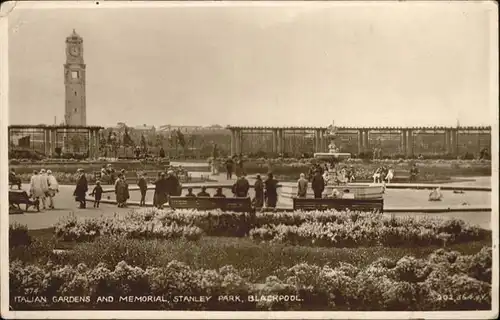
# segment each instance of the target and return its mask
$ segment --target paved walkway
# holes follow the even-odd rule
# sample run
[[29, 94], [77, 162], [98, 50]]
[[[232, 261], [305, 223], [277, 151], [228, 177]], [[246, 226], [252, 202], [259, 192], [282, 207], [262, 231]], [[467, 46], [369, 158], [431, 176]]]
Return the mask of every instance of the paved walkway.
[[[114, 205], [106, 204], [101, 204], [100, 208], [93, 208], [93, 203], [89, 201], [87, 209], [79, 209], [73, 197], [74, 186], [62, 185], [55, 199], [56, 210], [43, 210], [39, 213], [32, 210], [23, 214], [9, 215], [11, 224], [15, 222], [27, 225], [31, 229], [40, 229], [52, 227], [59, 219], [73, 213], [78, 216], [83, 217], [90, 217], [124, 215], [131, 209], [122, 208], [118, 208]], [[385, 201], [385, 207], [389, 209], [395, 209], [405, 207], [430, 207], [435, 204], [427, 201], [428, 190], [395, 190], [387, 190], [384, 197]], [[467, 191], [463, 194], [454, 194], [449, 191], [445, 191], [443, 201], [438, 205], [448, 207], [460, 206], [465, 201], [471, 206], [486, 206], [491, 205], [491, 192], [481, 192]], [[481, 227], [491, 229], [491, 212], [451, 212], [447, 213], [439, 213], [439, 216], [448, 217], [458, 217], [470, 223], [480, 225]], [[230, 186], [235, 180], [227, 180], [224, 173], [216, 177], [217, 182], [207, 182], [206, 185], [226, 184]], [[286, 199], [281, 196], [278, 206], [291, 207], [291, 199]], [[139, 201], [139, 191], [131, 191], [131, 201]], [[114, 193], [103, 194], [104, 199], [114, 200]], [[152, 202], [153, 192], [149, 190], [146, 201]], [[411, 213], [415, 216], [426, 215], [421, 213]], [[23, 189], [28, 190], [28, 185], [22, 185]], [[252, 185], [256, 179], [250, 178], [250, 182]], [[230, 196], [230, 191], [226, 188], [225, 192]], [[131, 189], [136, 188], [135, 184], [131, 184]], [[105, 190], [111, 186], [104, 186]], [[89, 192], [93, 189], [91, 185]], [[190, 184], [184, 184], [185, 187]]]

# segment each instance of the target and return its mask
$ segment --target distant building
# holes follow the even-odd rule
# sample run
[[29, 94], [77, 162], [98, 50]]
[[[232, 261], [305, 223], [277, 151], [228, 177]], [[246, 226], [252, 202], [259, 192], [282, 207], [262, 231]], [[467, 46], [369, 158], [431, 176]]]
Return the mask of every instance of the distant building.
[[133, 127], [132, 129], [136, 131], [147, 133], [155, 133], [156, 131], [156, 130], [155, 126], [143, 124], [143, 125]]

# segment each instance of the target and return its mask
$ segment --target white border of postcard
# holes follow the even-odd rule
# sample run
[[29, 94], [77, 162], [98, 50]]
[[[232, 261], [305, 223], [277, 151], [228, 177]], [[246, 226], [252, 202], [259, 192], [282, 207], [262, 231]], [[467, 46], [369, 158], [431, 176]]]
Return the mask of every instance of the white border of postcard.
[[434, 319], [493, 319], [498, 317], [499, 295], [498, 280], [498, 235], [499, 223], [498, 200], [498, 186], [499, 124], [498, 112], [499, 108], [498, 91], [498, 4], [493, 1], [472, 1], [471, 5], [479, 5], [488, 7], [490, 11], [490, 36], [491, 42], [490, 66], [491, 119], [495, 119], [492, 125], [492, 209], [493, 255], [492, 297], [492, 311], [423, 312], [337, 312], [333, 311], [311, 312], [211, 312], [185, 311], [9, 311], [8, 236], [9, 217], [8, 212], [8, 188], [3, 187], [8, 185], [8, 143], [7, 139], [8, 113], [8, 12], [17, 8], [41, 10], [45, 9], [68, 8], [76, 9], [83, 8], [98, 10], [104, 8], [124, 8], [204, 6], [216, 7], [221, 6], [341, 6], [400, 5], [451, 5], [449, 1], [412, 1], [408, 2], [390, 1], [369, 2], [355, 1], [340, 2], [300, 1], [291, 2], [285, 1], [264, 2], [254, 1], [177, 1], [169, 2], [153, 1], [149, 2], [89, 1], [25, 1], [3, 3], [1, 7], [0, 30], [0, 129], [0, 185], [0, 189], [1, 267], [1, 314], [4, 319], [102, 319], [106, 318], [121, 319], [200, 319], [204, 318], [233, 319], [266, 318], [301, 319], [354, 318], [389, 319], [417, 318]]

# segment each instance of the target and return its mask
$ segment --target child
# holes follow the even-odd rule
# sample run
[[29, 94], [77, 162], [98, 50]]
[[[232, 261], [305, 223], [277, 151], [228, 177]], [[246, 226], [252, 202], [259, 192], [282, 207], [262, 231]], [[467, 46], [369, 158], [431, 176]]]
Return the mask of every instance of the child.
[[146, 173], [142, 173], [139, 179], [138, 184], [141, 194], [140, 207], [145, 206], [145, 199], [147, 191], [147, 188]]
[[103, 189], [102, 189], [100, 181], [98, 181], [100, 180], [96, 181], [96, 185], [93, 190], [91, 194], [91, 195], [95, 197], [94, 206], [94, 208], [99, 208], [100, 201], [102, 197]]

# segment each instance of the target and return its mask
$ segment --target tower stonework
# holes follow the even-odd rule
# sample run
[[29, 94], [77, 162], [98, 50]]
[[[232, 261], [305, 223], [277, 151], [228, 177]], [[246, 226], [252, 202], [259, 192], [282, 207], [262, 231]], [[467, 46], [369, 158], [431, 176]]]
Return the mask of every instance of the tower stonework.
[[66, 38], [66, 62], [64, 66], [65, 96], [65, 121], [66, 125], [77, 126], [86, 126], [86, 108], [85, 73], [86, 65], [84, 64], [83, 53], [83, 40], [74, 29], [72, 34]]

